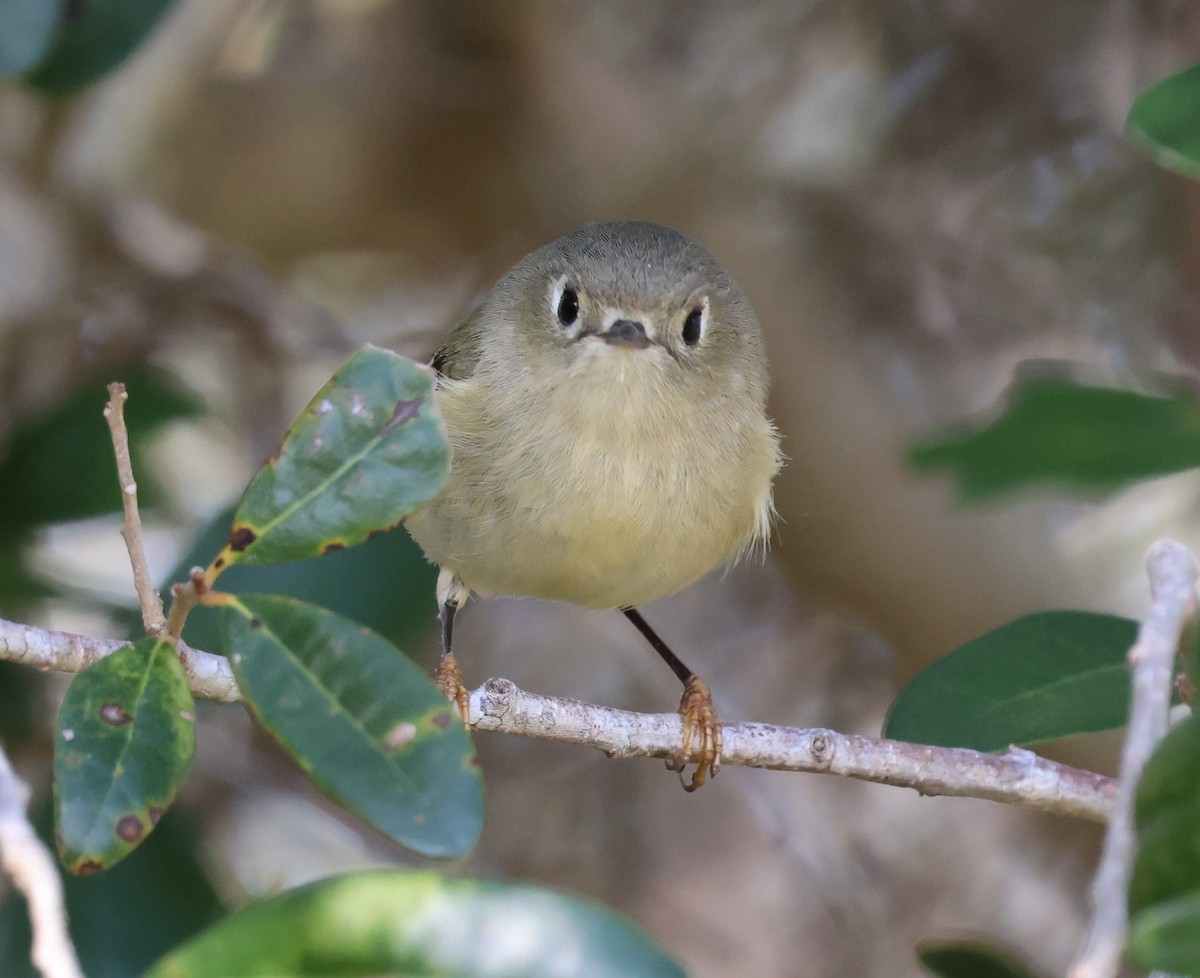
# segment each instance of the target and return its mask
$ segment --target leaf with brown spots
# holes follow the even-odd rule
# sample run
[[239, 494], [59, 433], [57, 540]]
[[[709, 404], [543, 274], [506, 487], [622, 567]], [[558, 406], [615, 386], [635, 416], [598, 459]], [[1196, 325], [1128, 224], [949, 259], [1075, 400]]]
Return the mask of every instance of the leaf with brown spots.
[[231, 564], [273, 564], [317, 556], [361, 543], [376, 531], [395, 526], [438, 493], [447, 479], [449, 450], [442, 421], [433, 402], [433, 372], [391, 352], [367, 345], [353, 354], [304, 410], [246, 490], [236, 512], [229, 541], [210, 566], [210, 577]]
[[482, 778], [469, 760], [475, 753], [463, 724], [453, 721], [447, 701], [427, 674], [384, 638], [354, 621], [308, 603], [277, 596], [241, 595], [231, 598], [221, 613], [225, 650], [245, 700], [261, 724], [289, 751], [309, 776], [335, 800], [404, 845], [428, 856], [451, 857], [462, 855], [474, 846], [483, 823]]
[[195, 743], [194, 705], [185, 672], [173, 647], [165, 641], [147, 638], [104, 657], [74, 679], [59, 711], [55, 740], [54, 783], [56, 835], [60, 857], [67, 869], [77, 874], [94, 873], [112, 866], [145, 839], [188, 776]]

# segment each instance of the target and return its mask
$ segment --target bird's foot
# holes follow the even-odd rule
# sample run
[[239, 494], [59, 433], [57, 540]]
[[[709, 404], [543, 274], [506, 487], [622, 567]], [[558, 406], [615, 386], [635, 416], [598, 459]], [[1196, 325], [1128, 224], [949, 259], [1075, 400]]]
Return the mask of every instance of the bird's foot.
[[435, 681], [438, 687], [451, 703], [457, 707], [464, 725], [469, 726], [469, 694], [463, 682], [463, 676], [460, 668], [453, 653], [448, 653], [441, 657], [434, 675]]
[[[667, 769], [678, 773], [686, 791], [693, 792], [718, 773], [723, 744], [721, 729], [710, 688], [704, 681], [692, 674], [686, 682], [679, 709], [683, 724], [683, 733], [680, 751], [666, 761]], [[683, 771], [694, 756], [697, 766], [689, 782], [684, 780]]]

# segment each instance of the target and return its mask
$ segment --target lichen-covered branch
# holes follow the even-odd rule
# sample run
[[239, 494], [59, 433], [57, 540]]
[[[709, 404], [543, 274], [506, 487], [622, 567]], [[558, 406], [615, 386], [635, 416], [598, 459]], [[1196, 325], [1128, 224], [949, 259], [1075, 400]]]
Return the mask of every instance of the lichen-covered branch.
[[[749, 722], [723, 723], [722, 764], [832, 774], [916, 789], [923, 794], [979, 797], [1103, 822], [1115, 796], [1115, 782], [1098, 774], [1062, 765], [1018, 748], [997, 756], [964, 749], [940, 748], [838, 733], [827, 729], [804, 729]], [[549, 739], [596, 747], [613, 757], [674, 756], [682, 739], [679, 714], [642, 714], [526, 692], [505, 679], [492, 679], [470, 694], [470, 716], [473, 729]], [[77, 671], [120, 646], [120, 642], [43, 630], [0, 620], [0, 657], [46, 670]], [[226, 659], [180, 645], [194, 695], [227, 703], [240, 698]]]

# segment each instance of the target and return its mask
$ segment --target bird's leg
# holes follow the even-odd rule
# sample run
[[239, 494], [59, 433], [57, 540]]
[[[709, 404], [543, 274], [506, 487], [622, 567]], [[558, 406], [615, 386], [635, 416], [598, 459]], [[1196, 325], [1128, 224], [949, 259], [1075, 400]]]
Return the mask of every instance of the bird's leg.
[[[693, 791], [702, 786], [708, 778], [718, 773], [722, 748], [722, 734], [710, 688], [678, 658], [635, 608], [624, 608], [623, 612], [664, 660], [684, 685], [679, 711], [683, 724], [683, 733], [680, 752], [666, 761], [668, 769], [679, 773], [686, 791]], [[692, 758], [694, 752], [698, 766], [689, 783], [683, 780], [683, 771]]]
[[462, 673], [452, 650], [452, 633], [455, 614], [467, 597], [469, 589], [452, 573], [444, 569], [439, 574], [437, 590], [441, 631], [441, 653], [434, 677], [439, 688], [458, 709], [464, 724], [469, 725], [469, 694], [464, 685]]

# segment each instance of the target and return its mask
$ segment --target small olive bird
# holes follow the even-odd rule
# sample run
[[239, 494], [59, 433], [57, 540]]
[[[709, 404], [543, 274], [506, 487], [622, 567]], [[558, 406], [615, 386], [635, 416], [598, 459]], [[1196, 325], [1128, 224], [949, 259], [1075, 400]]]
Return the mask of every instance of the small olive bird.
[[726, 561], [767, 542], [772, 514], [772, 483], [781, 463], [778, 433], [765, 411], [768, 382], [763, 335], [749, 302], [726, 270], [699, 243], [670, 228], [636, 220], [588, 224], [527, 256], [499, 280], [478, 307], [450, 333], [431, 362], [438, 374], [435, 399], [446, 423], [451, 449], [451, 477], [440, 495], [407, 521], [408, 530], [440, 572], [437, 589], [443, 639], [438, 681], [467, 720], [467, 697], [452, 649], [453, 618], [470, 592], [522, 595], [621, 610], [684, 683], [682, 745], [667, 767], [680, 772], [693, 759], [699, 764], [686, 788], [693, 791], [718, 771], [722, 743], [711, 691], [668, 647], [637, 610], [637, 606], [679, 591]]

